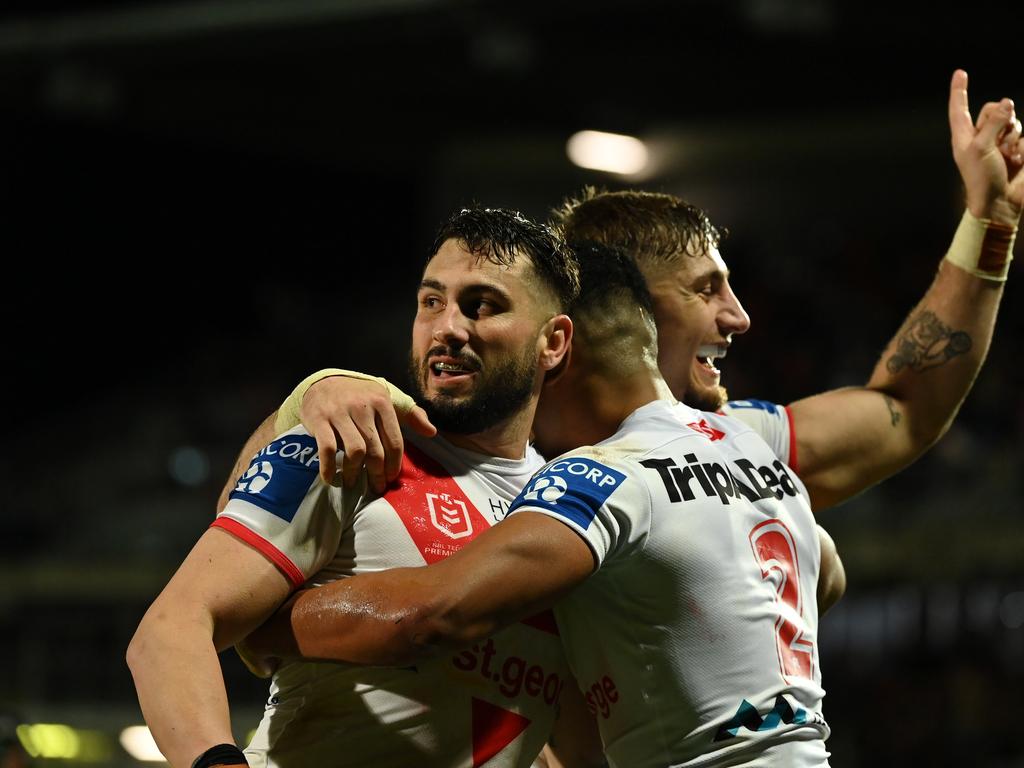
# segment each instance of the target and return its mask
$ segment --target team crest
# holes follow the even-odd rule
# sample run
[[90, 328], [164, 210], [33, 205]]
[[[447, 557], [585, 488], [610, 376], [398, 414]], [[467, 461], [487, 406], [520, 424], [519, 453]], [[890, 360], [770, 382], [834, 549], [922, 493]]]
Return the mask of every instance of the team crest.
[[452, 539], [460, 539], [473, 535], [473, 525], [465, 502], [446, 493], [437, 494], [427, 493], [426, 498], [430, 513], [431, 521], [436, 528]]

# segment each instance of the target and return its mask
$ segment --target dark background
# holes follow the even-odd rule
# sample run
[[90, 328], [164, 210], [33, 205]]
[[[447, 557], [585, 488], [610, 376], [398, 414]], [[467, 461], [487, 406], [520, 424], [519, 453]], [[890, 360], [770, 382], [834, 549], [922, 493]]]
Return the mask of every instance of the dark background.
[[[0, 557], [0, 708], [12, 708], [24, 722], [60, 722], [109, 734], [141, 720], [122, 653], [143, 611], [212, 517], [216, 496], [245, 437], [306, 373], [330, 364], [401, 376], [418, 273], [434, 228], [452, 208], [474, 200], [539, 216], [585, 183], [674, 192], [702, 206], [733, 233], [722, 248], [753, 325], [721, 365], [732, 395], [785, 402], [835, 386], [864, 383], [881, 349], [930, 281], [962, 211], [962, 193], [949, 150], [946, 104], [952, 69], [968, 69], [972, 108], [1006, 95], [1024, 98], [1019, 29], [1024, 16], [1009, 3], [871, 5], [844, 0], [505, 3], [440, 0], [208, 0], [204, 2], [6, 3], [0, 11], [0, 246], [4, 267], [5, 410]], [[918, 465], [821, 518], [838, 542], [850, 579], [847, 597], [822, 623], [821, 648], [834, 765], [1024, 766], [1018, 731], [1024, 709], [1024, 551], [1021, 370], [1017, 360], [1024, 320], [1017, 275], [1010, 281], [990, 357], [951, 432]], [[636, 134], [653, 149], [649, 171], [629, 179], [574, 168], [564, 153], [567, 136], [586, 128]], [[240, 739], [255, 725], [266, 688], [225, 657]], [[112, 741], [106, 762], [131, 763]]]

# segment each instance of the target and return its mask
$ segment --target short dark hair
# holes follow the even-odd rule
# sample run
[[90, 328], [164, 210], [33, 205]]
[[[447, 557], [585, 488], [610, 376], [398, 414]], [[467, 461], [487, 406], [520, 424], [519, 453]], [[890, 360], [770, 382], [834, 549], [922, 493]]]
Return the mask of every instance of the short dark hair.
[[611, 192], [587, 186], [575, 197], [568, 197], [552, 214], [552, 225], [570, 242], [597, 242], [624, 250], [645, 270], [675, 264], [683, 255], [698, 256], [715, 247], [728, 235], [727, 229], [715, 227], [704, 211], [674, 195], [633, 190]]
[[572, 244], [580, 264], [581, 293], [569, 310], [575, 324], [574, 343], [584, 345], [589, 351], [588, 359], [595, 372], [615, 376], [633, 373], [649, 365], [657, 355], [656, 336], [652, 300], [645, 280], [633, 256], [619, 249], [591, 241]]
[[520, 254], [528, 256], [535, 272], [542, 282], [549, 287], [559, 302], [561, 311], [566, 310], [578, 296], [580, 287], [579, 266], [575, 255], [558, 232], [546, 225], [536, 222], [517, 211], [498, 208], [469, 207], [458, 210], [440, 228], [431, 247], [427, 261], [433, 258], [448, 239], [458, 239], [471, 254], [498, 265], [511, 266]]

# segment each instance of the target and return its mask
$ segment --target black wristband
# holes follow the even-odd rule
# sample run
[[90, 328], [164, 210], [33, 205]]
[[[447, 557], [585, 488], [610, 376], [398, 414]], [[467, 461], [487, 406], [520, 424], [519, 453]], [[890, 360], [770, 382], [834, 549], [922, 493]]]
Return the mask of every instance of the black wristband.
[[249, 765], [243, 753], [236, 745], [226, 743], [214, 746], [203, 752], [192, 764], [191, 768], [208, 768], [215, 765]]

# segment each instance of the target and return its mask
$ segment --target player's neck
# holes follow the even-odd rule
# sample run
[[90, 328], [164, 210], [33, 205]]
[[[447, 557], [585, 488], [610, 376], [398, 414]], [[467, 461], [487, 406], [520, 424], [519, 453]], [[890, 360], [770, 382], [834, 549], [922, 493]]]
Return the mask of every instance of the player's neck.
[[536, 396], [525, 409], [509, 418], [481, 432], [470, 434], [458, 434], [447, 432], [440, 433], [446, 440], [456, 446], [484, 455], [510, 459], [520, 459], [525, 457], [536, 405]]
[[641, 370], [629, 375], [613, 377], [581, 372], [565, 383], [565, 390], [546, 404], [539, 412], [535, 428], [538, 448], [546, 458], [551, 458], [584, 445], [592, 445], [612, 436], [626, 418], [639, 408], [655, 400], [661, 399], [664, 388], [659, 386], [660, 376], [648, 370]]

